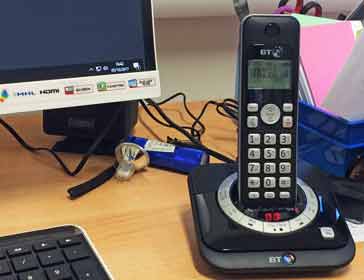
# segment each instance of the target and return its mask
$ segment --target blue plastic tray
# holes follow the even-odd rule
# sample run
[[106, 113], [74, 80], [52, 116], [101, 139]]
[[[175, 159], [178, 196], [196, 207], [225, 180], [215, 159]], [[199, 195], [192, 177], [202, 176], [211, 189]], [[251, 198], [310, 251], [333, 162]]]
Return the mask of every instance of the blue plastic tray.
[[316, 107], [301, 102], [300, 105], [299, 118], [299, 122], [307, 127], [311, 128], [324, 135], [331, 139], [335, 140], [344, 145], [359, 145], [364, 144], [364, 120], [356, 121], [349, 121], [324, 111]]
[[346, 145], [335, 140], [320, 133], [316, 130], [308, 127], [302, 124], [299, 124], [299, 157], [304, 160], [318, 167], [322, 170], [334, 176], [345, 177], [352, 168], [360, 156], [364, 154], [364, 144], [358, 145]]

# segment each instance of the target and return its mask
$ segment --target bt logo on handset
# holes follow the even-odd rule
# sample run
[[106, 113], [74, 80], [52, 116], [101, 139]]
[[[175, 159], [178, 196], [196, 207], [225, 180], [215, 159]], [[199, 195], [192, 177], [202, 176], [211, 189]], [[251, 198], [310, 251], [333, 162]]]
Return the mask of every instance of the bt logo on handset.
[[277, 58], [281, 58], [283, 54], [284, 51], [282, 47], [279, 46], [272, 49], [261, 49], [260, 51], [260, 55], [263, 56], [267, 56]]

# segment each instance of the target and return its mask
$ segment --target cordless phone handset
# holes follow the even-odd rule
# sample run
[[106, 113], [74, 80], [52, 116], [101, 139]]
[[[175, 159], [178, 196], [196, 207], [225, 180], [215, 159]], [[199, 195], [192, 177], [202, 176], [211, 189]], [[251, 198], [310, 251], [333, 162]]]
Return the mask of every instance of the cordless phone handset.
[[297, 193], [296, 174], [298, 91], [299, 51], [300, 26], [296, 19], [290, 16], [248, 16], [242, 24], [241, 45], [241, 82], [240, 105], [239, 156], [239, 195], [240, 203], [245, 207], [254, 209], [261, 208], [281, 208], [294, 207]]

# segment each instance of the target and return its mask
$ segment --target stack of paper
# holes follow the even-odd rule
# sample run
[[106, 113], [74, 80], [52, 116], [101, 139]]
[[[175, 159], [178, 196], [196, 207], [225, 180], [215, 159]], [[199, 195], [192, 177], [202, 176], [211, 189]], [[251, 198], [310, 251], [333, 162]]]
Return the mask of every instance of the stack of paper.
[[331, 105], [327, 106], [325, 102], [331, 93], [335, 83], [340, 76], [354, 48], [358, 31], [363, 29], [361, 22], [339, 22], [334, 20], [300, 15], [295, 15], [303, 28], [301, 30], [301, 59], [300, 76], [299, 91], [301, 99], [308, 103], [325, 109], [331, 112], [337, 113], [331, 110]]
[[364, 32], [359, 38], [348, 60], [342, 70], [325, 100], [322, 105], [325, 109], [348, 120], [364, 120]]

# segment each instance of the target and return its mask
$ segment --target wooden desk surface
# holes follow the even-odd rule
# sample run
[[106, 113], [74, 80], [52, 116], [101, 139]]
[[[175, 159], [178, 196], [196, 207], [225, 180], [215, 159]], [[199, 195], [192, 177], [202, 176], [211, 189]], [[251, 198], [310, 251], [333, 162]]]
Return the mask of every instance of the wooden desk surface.
[[[129, 182], [122, 183], [112, 180], [94, 192], [76, 201], [71, 201], [67, 198], [66, 189], [85, 181], [111, 164], [112, 159], [105, 157], [93, 157], [82, 173], [76, 178], [67, 177], [53, 159], [45, 154], [38, 155], [29, 153], [19, 146], [11, 136], [1, 128], [0, 133], [0, 175], [1, 179], [0, 192], [1, 199], [0, 208], [1, 218], [0, 235], [5, 235], [67, 224], [76, 224], [86, 229], [116, 279], [169, 279], [251, 279], [251, 277], [229, 277], [212, 272], [202, 260], [198, 253], [188, 193], [186, 176], [150, 168], [145, 172], [137, 175]], [[208, 129], [203, 141], [212, 148], [232, 157], [236, 155], [236, 129], [231, 121], [217, 116], [214, 109], [210, 109], [204, 119]], [[58, 138], [42, 134], [41, 115], [37, 113], [5, 117], [30, 143], [42, 146], [51, 146]], [[357, 255], [351, 266], [332, 275], [316, 276], [305, 276], [305, 279], [364, 279], [363, 244], [358, 244]], [[153, 138], [158, 135], [164, 139], [169, 135], [178, 135], [174, 131], [158, 126], [142, 112], [136, 130], [135, 135]], [[179, 104], [167, 106], [168, 112], [174, 119], [183, 123], [183, 119]], [[62, 155], [72, 167], [80, 160], [78, 155]], [[193, 109], [201, 108], [201, 103], [193, 103]], [[284, 279], [281, 275], [275, 279]], [[149, 128], [142, 124], [148, 124]]]

